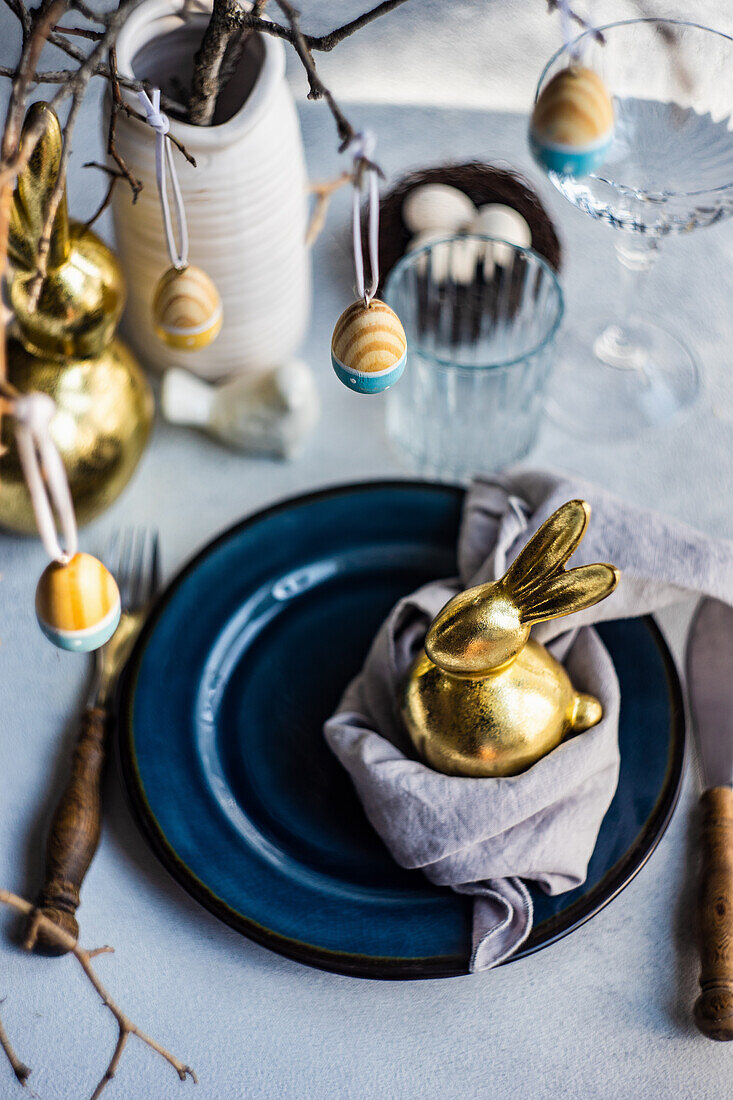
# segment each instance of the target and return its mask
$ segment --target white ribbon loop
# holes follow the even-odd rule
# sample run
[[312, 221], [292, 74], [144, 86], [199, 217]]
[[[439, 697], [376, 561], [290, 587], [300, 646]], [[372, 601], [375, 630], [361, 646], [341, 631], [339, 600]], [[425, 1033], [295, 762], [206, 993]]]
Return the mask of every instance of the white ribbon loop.
[[[50, 423], [56, 409], [53, 399], [47, 394], [34, 392], [14, 398], [12, 409], [18, 452], [25, 480], [29, 490], [40, 537], [51, 560], [67, 562], [77, 553], [78, 537], [74, 508], [65, 469], [50, 433]], [[54, 515], [54, 510], [60, 522], [65, 548], [59, 542]]]
[[[178, 271], [184, 269], [188, 263], [188, 250], [189, 246], [187, 225], [182, 195], [173, 158], [171, 143], [165, 140], [171, 126], [166, 114], [160, 111], [160, 90], [156, 87], [152, 92], [152, 100], [143, 89], [137, 93], [145, 111], [147, 123], [156, 131], [156, 177], [163, 215], [163, 219], [169, 256], [172, 264]], [[169, 176], [176, 208], [176, 218], [180, 247], [178, 247], [174, 234], [168, 196], [167, 175]]]
[[[376, 139], [373, 133], [367, 130], [356, 134], [347, 147], [353, 156], [353, 169], [352, 222], [355, 269], [358, 297], [362, 298], [367, 308], [376, 294], [379, 282], [378, 248], [379, 244], [379, 204], [378, 173], [375, 168], [362, 162], [372, 161], [376, 145]], [[368, 237], [371, 278], [369, 289], [366, 288], [361, 228], [360, 206], [362, 181], [365, 173], [368, 177]]]

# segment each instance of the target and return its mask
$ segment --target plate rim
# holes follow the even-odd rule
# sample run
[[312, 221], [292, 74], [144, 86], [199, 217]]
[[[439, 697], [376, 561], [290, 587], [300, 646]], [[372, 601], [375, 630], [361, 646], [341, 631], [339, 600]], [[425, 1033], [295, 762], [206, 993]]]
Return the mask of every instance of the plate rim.
[[[470, 975], [470, 954], [419, 957], [379, 956], [337, 951], [285, 936], [240, 913], [217, 895], [184, 862], [168, 840], [147, 799], [136, 760], [132, 715], [137, 676], [147, 643], [165, 609], [182, 584], [217, 547], [248, 528], [290, 508], [352, 493], [391, 490], [425, 491], [452, 495], [457, 501], [465, 497], [467, 489], [457, 485], [417, 479], [382, 479], [337, 484], [280, 499], [244, 517], [209, 540], [178, 570], [159, 593], [135, 643], [119, 685], [117, 708], [119, 723], [115, 749], [124, 792], [136, 823], [161, 864], [185, 891], [220, 920], [253, 941], [291, 959], [324, 970], [355, 977], [390, 980], [430, 979]], [[569, 935], [612, 902], [645, 866], [665, 833], [679, 798], [687, 757], [687, 734], [681, 682], [675, 662], [656, 619], [648, 615], [639, 617], [650, 632], [662, 658], [671, 708], [670, 749], [666, 771], [656, 802], [632, 845], [588, 892], [561, 913], [552, 916], [533, 928], [527, 940], [506, 962], [527, 957]]]

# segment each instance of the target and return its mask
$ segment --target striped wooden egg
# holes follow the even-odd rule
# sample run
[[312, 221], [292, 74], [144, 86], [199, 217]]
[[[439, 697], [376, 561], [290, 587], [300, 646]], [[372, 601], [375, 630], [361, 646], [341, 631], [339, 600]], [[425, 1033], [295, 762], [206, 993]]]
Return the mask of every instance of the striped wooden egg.
[[534, 157], [544, 169], [562, 175], [583, 176], [597, 168], [606, 156], [613, 137], [614, 117], [612, 101], [602, 80], [593, 70], [579, 66], [572, 66], [557, 73], [542, 91], [533, 111], [530, 127], [530, 143]]
[[72, 651], [87, 652], [99, 648], [112, 636], [119, 622], [121, 610], [120, 595], [114, 578], [99, 560], [89, 554], [78, 553], [66, 563], [52, 562], [44, 571], [38, 583], [36, 593], [36, 615], [42, 631], [58, 647]]
[[405, 368], [407, 343], [403, 327], [397, 315], [382, 301], [374, 298], [368, 307], [359, 300], [346, 309], [337, 322], [332, 338], [331, 355], [333, 368], [340, 381], [349, 388], [361, 393], [372, 394], [382, 392], [399, 379]]
[[196, 350], [207, 347], [218, 335], [222, 325], [222, 303], [217, 289], [210, 277], [201, 269], [193, 265], [181, 269], [171, 268], [166, 271], [158, 283], [153, 300], [153, 319], [156, 332], [160, 339], [169, 346], [181, 350]]

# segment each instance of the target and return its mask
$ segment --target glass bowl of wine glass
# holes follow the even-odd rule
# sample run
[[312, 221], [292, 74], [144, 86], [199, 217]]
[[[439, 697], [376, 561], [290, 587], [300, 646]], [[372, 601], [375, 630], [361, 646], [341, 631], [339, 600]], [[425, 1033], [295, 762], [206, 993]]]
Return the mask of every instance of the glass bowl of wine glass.
[[577, 63], [592, 69], [600, 76], [613, 99], [615, 124], [612, 144], [601, 166], [585, 177], [548, 173], [553, 184], [578, 209], [615, 230], [619, 272], [607, 283], [621, 300], [615, 315], [594, 332], [581, 322], [560, 336], [556, 366], [548, 398], [548, 414], [569, 431], [589, 438], [622, 439], [678, 418], [694, 404], [700, 392], [700, 370], [693, 352], [657, 318], [643, 315], [643, 285], [666, 237], [715, 224], [733, 213], [733, 38], [700, 25], [672, 19], [643, 18], [619, 22], [584, 32], [552, 56], [539, 79], [536, 98], [559, 71]]

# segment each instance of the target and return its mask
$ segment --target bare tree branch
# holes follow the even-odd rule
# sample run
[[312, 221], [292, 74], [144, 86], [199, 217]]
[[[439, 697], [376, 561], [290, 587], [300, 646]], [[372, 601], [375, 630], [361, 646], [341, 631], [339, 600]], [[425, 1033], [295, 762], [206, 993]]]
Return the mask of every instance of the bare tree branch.
[[225, 62], [226, 48], [236, 41], [240, 43], [240, 55], [246, 41], [245, 32], [263, 33], [288, 41], [296, 51], [305, 69], [309, 86], [308, 99], [325, 99], [335, 121], [343, 149], [354, 135], [354, 130], [318, 74], [312, 55], [313, 51], [328, 52], [351, 35], [383, 15], [404, 4], [408, 0], [386, 0], [348, 23], [322, 36], [307, 35], [300, 29], [300, 12], [291, 3], [275, 1], [285, 17], [287, 26], [261, 17], [261, 4], [255, 3], [250, 10], [242, 9], [239, 0], [214, 0], [214, 11], [197, 56], [189, 108], [189, 120], [195, 124], [207, 124], [213, 116], [217, 98], [235, 66]]
[[32, 18], [23, 0], [4, 0], [5, 4], [18, 19], [20, 21], [23, 39], [24, 43], [32, 29]]
[[408, 0], [383, 0], [385, 1], [346, 24], [322, 36], [307, 36], [306, 40], [309, 47], [312, 51], [323, 52], [329, 52], [347, 38], [372, 22], [404, 4]]
[[212, 121], [218, 96], [223, 84], [221, 71], [226, 53], [233, 36], [252, 33], [241, 31], [238, 20], [239, 0], [213, 0], [212, 15], [194, 59], [194, 66], [188, 114], [188, 120], [195, 125], [209, 125]]
[[[189, 1076], [196, 1084], [197, 1078], [193, 1069], [184, 1063], [136, 1025], [116, 1004], [92, 967], [92, 959], [98, 954], [111, 952], [112, 948], [106, 947], [91, 951], [81, 948], [75, 939], [47, 918], [29, 902], [8, 891], [0, 889], [0, 903], [29, 918], [36, 931], [42, 929], [46, 939], [74, 955], [89, 981], [117, 1023], [118, 1036], [114, 1051], [105, 1071], [94, 1091], [91, 1100], [97, 1100], [108, 1083], [114, 1077], [129, 1036], [134, 1035], [168, 1062], [176, 1071], [182, 1082]], [[16, 1065], [25, 1072], [26, 1079], [30, 1071], [16, 1057], [4, 1031], [6, 1042], [0, 1043], [16, 1075], [20, 1081]]]
[[[605, 44], [605, 39], [600, 30], [599, 30], [585, 19], [571, 7], [567, 7], [567, 14], [571, 21], [575, 23], [583, 30], [591, 33], [592, 37], [601, 44]], [[560, 0], [547, 0], [548, 11], [552, 12], [560, 10]]]
[[18, 1081], [24, 1086], [31, 1072], [30, 1068], [26, 1065], [17, 1057], [8, 1037], [1, 1020], [0, 1023], [0, 1047], [4, 1052]]

